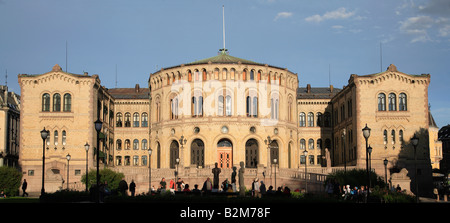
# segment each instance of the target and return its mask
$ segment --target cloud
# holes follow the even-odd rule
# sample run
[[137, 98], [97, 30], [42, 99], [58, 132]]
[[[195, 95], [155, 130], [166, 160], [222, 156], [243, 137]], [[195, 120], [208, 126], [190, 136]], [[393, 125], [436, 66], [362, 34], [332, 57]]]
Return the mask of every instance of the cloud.
[[351, 12], [347, 11], [347, 9], [343, 7], [342, 7], [330, 12], [326, 12], [325, 14], [321, 15], [318, 14], [305, 18], [305, 21], [310, 22], [316, 22], [318, 23], [327, 20], [346, 19], [351, 17], [355, 15], [355, 11]]
[[445, 16], [446, 17], [450, 16], [450, 1], [446, 0], [429, 0], [426, 5], [420, 6], [418, 8], [420, 12], [433, 15]]
[[293, 13], [291, 12], [279, 12], [274, 19], [274, 21], [276, 21], [280, 18], [287, 18], [292, 17]]
[[400, 30], [405, 33], [414, 36], [410, 43], [419, 42], [424, 42], [431, 41], [431, 39], [428, 34], [428, 30], [432, 27], [435, 22], [431, 17], [427, 16], [414, 16], [416, 17], [411, 17], [401, 22]]

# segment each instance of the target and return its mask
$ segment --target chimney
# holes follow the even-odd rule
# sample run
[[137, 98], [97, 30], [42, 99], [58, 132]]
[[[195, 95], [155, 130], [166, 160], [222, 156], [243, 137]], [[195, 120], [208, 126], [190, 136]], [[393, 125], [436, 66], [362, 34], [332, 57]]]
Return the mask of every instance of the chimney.
[[140, 84], [136, 84], [135, 87], [135, 92], [138, 93], [139, 93], [140, 86], [138, 85]]
[[307, 84], [307, 93], [311, 93], [311, 85], [309, 84]]
[[332, 94], [333, 90], [333, 85], [330, 85], [330, 91]]

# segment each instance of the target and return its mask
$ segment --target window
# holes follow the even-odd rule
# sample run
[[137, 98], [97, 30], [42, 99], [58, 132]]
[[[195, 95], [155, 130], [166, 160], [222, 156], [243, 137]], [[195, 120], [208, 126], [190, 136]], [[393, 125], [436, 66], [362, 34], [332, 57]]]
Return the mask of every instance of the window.
[[378, 96], [378, 111], [386, 111], [386, 97], [384, 93], [380, 93]]
[[399, 111], [407, 111], [407, 97], [405, 93], [401, 93], [399, 96]]
[[403, 139], [403, 130], [399, 130], [399, 141], [402, 146], [404, 142]]
[[246, 97], [246, 111], [247, 117], [257, 117], [258, 115], [258, 99], [255, 92], [253, 92], [253, 91], [248, 94], [250, 95]]
[[203, 98], [199, 92], [195, 92], [194, 95], [194, 97], [192, 97], [191, 109], [191, 113], [193, 117], [202, 117], [203, 115]]
[[254, 77], [254, 70], [251, 70], [250, 73], [250, 80], [254, 81], [252, 80], [256, 79]]
[[133, 165], [136, 166], [139, 164], [139, 156], [135, 155], [134, 157], [133, 155]]
[[54, 132], [54, 145], [57, 146], [58, 144], [58, 132], [56, 129]]
[[226, 114], [227, 116], [231, 116], [232, 114], [232, 100], [230, 95], [227, 95], [226, 98]]
[[116, 156], [116, 164], [117, 166], [121, 166], [122, 164], [122, 157], [120, 156]]
[[324, 127], [330, 127], [331, 121], [330, 113], [329, 112], [325, 112], [324, 115]]
[[308, 115], [308, 127], [314, 127], [314, 114], [311, 112], [309, 112]]
[[318, 112], [317, 115], [317, 121], [316, 126], [321, 127], [323, 126], [323, 119], [322, 121], [323, 117], [322, 113]]
[[133, 127], [139, 127], [139, 113], [134, 113], [133, 116]]
[[125, 150], [129, 150], [131, 145], [130, 146], [130, 141], [131, 140], [127, 139], [125, 141]]
[[309, 139], [308, 142], [308, 148], [309, 150], [313, 150], [314, 148], [314, 140], [313, 139]]
[[71, 110], [71, 95], [69, 93], [65, 93], [67, 94], [64, 94], [64, 104], [63, 111], [66, 112], [70, 112]]
[[61, 111], [61, 98], [60, 94], [57, 93], [53, 95], [53, 111], [56, 112], [57, 112]]
[[142, 166], [146, 166], [147, 164], [147, 157], [148, 156], [145, 155], [141, 156], [142, 165], [141, 163]]
[[148, 127], [148, 114], [144, 112], [145, 113], [142, 113], [141, 127]]
[[125, 127], [131, 127], [131, 114], [127, 112], [126, 114], [125, 112]]
[[387, 145], [388, 136], [387, 135], [387, 130], [384, 130], [383, 134], [384, 144], [385, 145]]
[[306, 143], [305, 139], [301, 139], [300, 142], [300, 148], [301, 150], [305, 150], [306, 148]]
[[122, 112], [121, 114], [120, 112], [116, 114], [116, 127], [122, 127]]
[[62, 132], [62, 145], [65, 146], [66, 144], [66, 132], [64, 129]]
[[192, 80], [192, 74], [191, 70], [188, 70], [188, 81], [191, 82]]
[[301, 112], [303, 113], [300, 113], [299, 118], [299, 126], [301, 127], [305, 127], [306, 125], [306, 117], [305, 113]]
[[147, 140], [145, 139], [143, 139], [142, 142], [142, 150], [148, 150], [147, 144]]
[[134, 150], [138, 150], [139, 148], [139, 140], [138, 139], [134, 139], [133, 142], [133, 148]]
[[43, 94], [42, 99], [42, 111], [50, 111], [50, 95], [48, 93], [44, 93], [46, 94]]
[[396, 111], [396, 95], [394, 93], [390, 93], [388, 97], [389, 105], [389, 111]]
[[219, 95], [218, 100], [218, 116], [223, 116], [223, 112], [224, 98], [222, 95]]
[[170, 118], [173, 119], [178, 119], [178, 97], [176, 95], [172, 95], [170, 101], [170, 107], [171, 111], [170, 112]]
[[392, 130], [391, 133], [391, 140], [392, 144], [395, 144], [395, 130]]
[[123, 140], [120, 139], [116, 140], [116, 148], [117, 150], [121, 150], [122, 148], [122, 141]]

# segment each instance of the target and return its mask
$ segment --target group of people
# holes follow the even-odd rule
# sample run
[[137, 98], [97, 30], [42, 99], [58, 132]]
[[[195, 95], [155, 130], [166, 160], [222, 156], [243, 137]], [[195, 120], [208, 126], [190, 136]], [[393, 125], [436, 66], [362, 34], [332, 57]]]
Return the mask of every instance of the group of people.
[[281, 196], [283, 195], [290, 196], [290, 188], [285, 185], [278, 187], [276, 191], [275, 191], [273, 186], [269, 186], [267, 189], [263, 180], [259, 181], [259, 178], [255, 178], [252, 183], [251, 195], [254, 197], [260, 198], [263, 196], [270, 196], [274, 195]]
[[357, 202], [364, 202], [367, 198], [367, 187], [363, 185], [359, 187], [357, 186], [353, 186], [353, 188], [349, 185], [345, 185], [341, 187], [339, 183], [336, 181], [329, 181], [326, 185], [325, 190], [330, 197], [339, 197], [339, 195], [342, 199]]

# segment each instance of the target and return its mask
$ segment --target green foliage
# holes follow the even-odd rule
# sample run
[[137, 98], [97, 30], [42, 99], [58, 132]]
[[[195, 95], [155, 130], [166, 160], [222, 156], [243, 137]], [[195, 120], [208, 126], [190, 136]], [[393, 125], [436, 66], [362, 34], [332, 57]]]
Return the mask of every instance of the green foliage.
[[[123, 173], [115, 172], [109, 169], [106, 168], [104, 169], [99, 170], [100, 180], [99, 182], [102, 184], [106, 181], [108, 185], [108, 188], [113, 189], [117, 189], [120, 181], [124, 178], [124, 174]], [[97, 180], [96, 174], [96, 170], [90, 170], [88, 174], [88, 187], [90, 188], [91, 186], [96, 184]], [[86, 175], [85, 173], [82, 177], [81, 182], [85, 184], [86, 184]]]
[[[331, 182], [337, 181], [341, 186], [345, 185], [349, 185], [352, 187], [356, 186], [359, 187], [362, 185], [367, 185], [367, 173], [365, 169], [352, 169], [347, 171], [341, 170], [337, 171], [328, 175], [327, 179], [325, 182], [325, 186], [331, 179]], [[377, 186], [384, 187], [385, 185], [384, 181], [375, 173], [372, 171], [369, 172], [372, 187]]]
[[88, 193], [84, 191], [66, 190], [61, 190], [53, 193], [46, 193], [39, 198], [40, 202], [47, 203], [59, 203], [61, 202], [65, 203], [74, 202], [78, 202], [89, 201], [89, 195]]
[[22, 173], [18, 170], [16, 168], [3, 166], [4, 167], [0, 167], [0, 190], [3, 190], [6, 195], [9, 196], [15, 196], [19, 194], [19, 189], [21, 185], [22, 175]]

